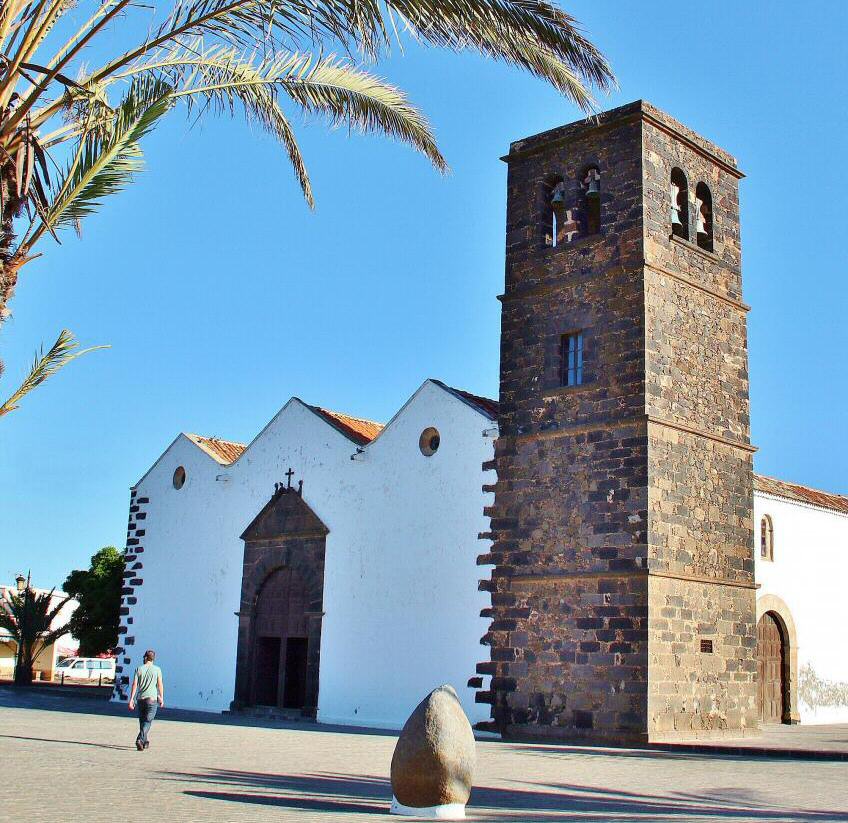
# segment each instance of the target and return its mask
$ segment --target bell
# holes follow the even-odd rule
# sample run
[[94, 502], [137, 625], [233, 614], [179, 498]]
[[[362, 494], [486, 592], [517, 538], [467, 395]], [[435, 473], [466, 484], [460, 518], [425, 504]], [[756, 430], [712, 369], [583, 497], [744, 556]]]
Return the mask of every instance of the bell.
[[671, 222], [672, 226], [683, 226], [682, 222], [680, 218], [680, 210], [678, 205], [672, 205], [671, 210]]
[[707, 235], [707, 224], [704, 204], [700, 200], [696, 204], [697, 208], [696, 209], [696, 230], [698, 235]]
[[598, 180], [594, 177], [590, 177], [589, 182], [588, 180], [587, 196], [599, 196], [600, 192]]
[[550, 201], [552, 205], [562, 205], [565, 200], [565, 191], [564, 183], [560, 182], [553, 188]]

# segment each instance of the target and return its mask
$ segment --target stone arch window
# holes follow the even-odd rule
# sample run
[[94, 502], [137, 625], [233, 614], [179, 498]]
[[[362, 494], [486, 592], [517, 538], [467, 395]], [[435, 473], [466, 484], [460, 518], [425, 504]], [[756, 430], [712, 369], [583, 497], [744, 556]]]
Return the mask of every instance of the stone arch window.
[[565, 184], [562, 175], [556, 175], [548, 178], [543, 185], [542, 195], [543, 199], [542, 234], [542, 246], [551, 248], [559, 245], [563, 238], [562, 230], [566, 219], [565, 198]]
[[764, 515], [761, 520], [760, 549], [760, 554], [763, 559], [770, 561], [774, 561], [774, 533], [772, 521], [770, 515]]
[[713, 251], [713, 208], [711, 192], [705, 183], [699, 182], [696, 188], [696, 238], [698, 246], [708, 251]]
[[601, 175], [597, 166], [592, 165], [587, 168], [581, 176], [581, 186], [583, 193], [582, 213], [583, 217], [583, 234], [588, 235], [599, 234], [601, 225], [601, 212], [600, 189]]
[[670, 179], [670, 218], [672, 235], [688, 240], [689, 236], [688, 184], [684, 173], [680, 168], [674, 167], [671, 172]]

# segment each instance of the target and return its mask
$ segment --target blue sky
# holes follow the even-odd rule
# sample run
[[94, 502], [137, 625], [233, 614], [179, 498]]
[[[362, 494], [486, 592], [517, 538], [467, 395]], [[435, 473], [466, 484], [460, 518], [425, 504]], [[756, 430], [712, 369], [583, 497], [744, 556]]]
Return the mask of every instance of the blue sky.
[[[236, 121], [208, 119], [194, 130], [177, 114], [145, 142], [148, 171], [85, 224], [82, 241], [71, 235], [24, 271], [0, 345], [7, 368], [0, 394], [9, 394], [39, 345], [67, 326], [86, 344], [108, 343], [113, 348], [84, 357], [27, 399], [20, 410], [0, 421], [0, 580], [31, 567], [37, 585], [57, 584], [104, 544], [124, 545], [129, 489], [181, 429], [248, 442], [291, 395], [364, 417], [385, 421], [427, 376], [482, 394], [497, 397], [499, 306], [504, 261], [505, 167], [499, 160], [511, 141], [579, 118], [579, 112], [539, 81], [473, 55], [458, 56], [413, 48], [378, 68], [428, 113], [453, 172], [443, 178], [408, 148], [380, 139], [329, 132], [317, 121], [299, 129], [319, 203], [314, 214], [305, 207], [281, 152], [271, 140]], [[847, 3], [790, 3], [585, 1], [564, 3], [608, 56], [619, 78], [620, 91], [601, 101], [603, 109], [644, 97], [734, 154], [747, 176], [741, 188], [745, 294], [748, 304], [753, 439], [757, 471], [847, 494], [845, 421], [848, 288], [845, 261], [846, 122], [844, 33], [848, 28]]]

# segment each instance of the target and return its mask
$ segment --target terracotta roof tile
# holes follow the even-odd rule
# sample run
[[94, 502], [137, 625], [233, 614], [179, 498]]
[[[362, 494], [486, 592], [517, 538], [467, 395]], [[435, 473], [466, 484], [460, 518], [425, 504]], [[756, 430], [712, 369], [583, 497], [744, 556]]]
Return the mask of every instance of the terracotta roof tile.
[[480, 396], [452, 387], [448, 386], [441, 381], [434, 379], [432, 381], [454, 395], [478, 410], [486, 416], [493, 420], [497, 419], [499, 406], [498, 401]]
[[842, 495], [824, 492], [804, 486], [760, 475], [754, 475], [755, 490], [764, 493], [848, 514], [848, 497]]
[[372, 441], [384, 428], [384, 424], [350, 416], [339, 412], [335, 412], [318, 406], [310, 406], [310, 408], [351, 439], [360, 445], [364, 445]]
[[206, 437], [186, 432], [186, 436], [190, 439], [204, 451], [219, 463], [223, 465], [228, 465], [237, 460], [246, 448], [245, 444], [224, 440], [214, 437]]

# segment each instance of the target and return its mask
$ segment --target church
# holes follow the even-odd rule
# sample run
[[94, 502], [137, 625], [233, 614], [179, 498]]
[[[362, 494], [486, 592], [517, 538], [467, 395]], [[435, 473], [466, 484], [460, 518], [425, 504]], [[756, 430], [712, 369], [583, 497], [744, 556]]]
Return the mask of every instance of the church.
[[130, 673], [150, 646], [169, 672], [169, 705], [200, 710], [265, 712], [332, 723], [397, 729], [431, 688], [451, 682], [476, 728], [514, 738], [642, 742], [756, 735], [764, 723], [848, 723], [848, 669], [836, 609], [848, 563], [848, 498], [754, 474], [750, 439], [746, 315], [742, 294], [738, 185], [742, 176], [733, 157], [643, 100], [513, 143], [508, 154], [506, 269], [502, 306], [499, 401], [483, 398], [430, 378], [383, 425], [292, 398], [249, 444], [181, 433], [131, 490], [116, 699], [125, 698]]

